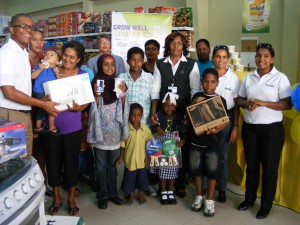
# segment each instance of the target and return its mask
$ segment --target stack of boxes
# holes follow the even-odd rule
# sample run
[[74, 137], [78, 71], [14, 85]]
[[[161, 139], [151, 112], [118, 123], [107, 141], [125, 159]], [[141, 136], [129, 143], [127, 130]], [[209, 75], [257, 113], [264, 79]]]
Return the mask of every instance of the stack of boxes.
[[5, 34], [9, 34], [9, 29], [11, 18], [11, 16], [5, 16], [1, 15], [0, 18], [0, 35]]
[[231, 69], [237, 72], [243, 72], [244, 70], [244, 65], [241, 65], [241, 58], [239, 56], [239, 52], [235, 52], [235, 46], [231, 45], [228, 45], [230, 56], [230, 58], [228, 64]]

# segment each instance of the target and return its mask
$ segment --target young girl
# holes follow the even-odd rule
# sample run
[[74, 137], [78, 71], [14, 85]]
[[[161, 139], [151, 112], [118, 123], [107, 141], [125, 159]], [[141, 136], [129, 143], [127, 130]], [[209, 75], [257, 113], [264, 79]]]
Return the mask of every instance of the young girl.
[[[128, 112], [129, 108], [126, 100], [117, 98], [115, 91], [114, 93], [115, 80], [114, 76], [115, 72], [115, 62], [113, 56], [106, 54], [102, 54], [98, 60], [98, 71], [92, 82], [94, 88], [95, 98], [95, 102], [91, 103], [89, 118], [89, 125], [87, 139], [94, 151], [96, 168], [95, 169], [96, 180], [98, 187], [97, 195], [98, 205], [100, 209], [106, 209], [109, 199], [114, 203], [118, 205], [122, 205], [124, 204], [123, 200], [119, 198], [117, 190], [117, 169], [114, 164], [119, 157], [121, 139], [127, 136]], [[98, 88], [96, 81], [99, 79], [104, 81], [104, 93], [97, 92]]]
[[[199, 136], [196, 135], [193, 128], [189, 129], [191, 143], [190, 148], [189, 154], [190, 169], [191, 177], [195, 177], [195, 183], [197, 195], [196, 194], [195, 199], [192, 205], [192, 209], [195, 211], [201, 210], [203, 202], [205, 203], [204, 216], [213, 216], [215, 211], [214, 206], [213, 195], [215, 190], [216, 180], [218, 177], [219, 171], [218, 169], [219, 163], [220, 133], [218, 133], [228, 125], [226, 124], [209, 129], [207, 129], [205, 133]], [[209, 68], [203, 72], [202, 80], [202, 84], [204, 92], [199, 92], [194, 95], [192, 99], [192, 105], [207, 99], [217, 96], [215, 92], [218, 85], [218, 73], [215, 69]], [[208, 178], [208, 184], [207, 197], [203, 196], [202, 181], [204, 175]], [[225, 110], [226, 108], [226, 101], [221, 97]]]
[[[167, 136], [169, 132], [179, 131], [182, 123], [183, 118], [182, 114], [176, 114], [176, 99], [178, 96], [172, 92], [167, 92], [162, 102], [163, 103], [162, 110], [157, 113], [158, 120], [160, 124], [154, 127], [159, 136]], [[177, 204], [173, 191], [174, 189], [175, 178], [177, 178], [178, 174], [178, 168], [173, 167], [169, 168], [163, 167], [160, 169], [150, 170], [151, 173], [157, 173], [160, 179], [161, 198], [160, 201], [162, 205], [171, 204]], [[177, 142], [177, 147], [181, 147], [184, 145], [185, 139], [185, 138]]]
[[143, 116], [143, 108], [139, 103], [134, 103], [130, 105], [130, 112], [129, 117], [130, 123], [128, 124], [129, 134], [128, 138], [122, 142], [121, 147], [121, 151], [120, 156], [116, 163], [116, 167], [124, 160], [125, 167], [124, 170], [124, 175], [122, 184], [122, 188], [125, 194], [129, 194], [127, 205], [133, 205], [134, 193], [136, 188], [139, 190], [138, 195], [139, 204], [143, 204], [145, 201], [143, 194], [144, 191], [148, 190], [148, 183], [147, 170], [145, 166], [146, 151], [145, 150], [146, 145], [149, 140], [153, 139], [153, 136], [150, 130], [146, 125], [141, 123], [141, 120]]

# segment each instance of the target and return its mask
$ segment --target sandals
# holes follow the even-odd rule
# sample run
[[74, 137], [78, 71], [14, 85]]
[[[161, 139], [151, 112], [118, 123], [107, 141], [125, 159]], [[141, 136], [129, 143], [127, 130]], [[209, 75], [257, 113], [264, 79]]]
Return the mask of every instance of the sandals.
[[79, 210], [80, 209], [76, 206], [72, 208], [70, 207], [68, 208], [68, 212], [70, 216], [74, 216], [78, 214]]
[[52, 203], [52, 204], [48, 209], [48, 213], [52, 216], [57, 214], [59, 210], [60, 206], [61, 208], [62, 203], [62, 201], [58, 207], [54, 206], [54, 203]]
[[60, 134], [59, 130], [55, 128], [56, 129], [49, 129], [48, 128], [47, 133], [52, 135], [55, 136], [59, 136]]
[[47, 129], [46, 129], [42, 127], [37, 128], [37, 127], [33, 129], [33, 133], [36, 134], [46, 134], [47, 133]]

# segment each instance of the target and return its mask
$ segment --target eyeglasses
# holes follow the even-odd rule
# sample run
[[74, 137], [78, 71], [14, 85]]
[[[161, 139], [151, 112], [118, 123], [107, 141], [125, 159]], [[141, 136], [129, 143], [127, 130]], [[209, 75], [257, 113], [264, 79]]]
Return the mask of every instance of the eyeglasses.
[[25, 30], [32, 30], [35, 28], [33, 26], [29, 26], [25, 24], [22, 24], [18, 25], [14, 25], [10, 27], [19, 27]]
[[108, 45], [111, 43], [108, 41], [105, 42], [99, 42], [99, 44], [106, 45], [104, 44]]
[[148, 47], [144, 50], [149, 51], [154, 51], [159, 50], [157, 48], [153, 47]]
[[229, 50], [228, 46], [224, 45], [217, 45], [214, 47], [214, 51], [221, 49], [228, 51], [229, 51]]
[[167, 125], [165, 131], [167, 132], [171, 132], [172, 128], [171, 130], [172, 126], [172, 120], [167, 120]]
[[258, 45], [257, 43], [256, 50], [259, 50], [260, 48], [264, 48], [268, 49], [272, 51], [274, 51], [272, 45], [267, 43], [259, 43]]
[[180, 42], [171, 41], [170, 44], [171, 46], [175, 46], [175, 45], [179, 46], [183, 46], [183, 44], [184, 43]]

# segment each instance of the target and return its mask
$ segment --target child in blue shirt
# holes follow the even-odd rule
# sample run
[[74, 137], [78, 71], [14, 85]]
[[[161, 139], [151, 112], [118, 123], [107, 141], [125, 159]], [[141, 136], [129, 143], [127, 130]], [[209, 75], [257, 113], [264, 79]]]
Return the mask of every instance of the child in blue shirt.
[[[50, 50], [45, 53], [43, 62], [35, 66], [32, 73], [31, 77], [34, 81], [33, 92], [33, 96], [38, 99], [44, 96], [45, 92], [43, 86], [44, 83], [59, 78], [59, 71], [57, 67], [59, 63], [60, 59], [59, 55], [56, 51]], [[44, 121], [46, 117], [46, 112], [40, 108], [37, 113], [36, 124], [35, 123], [34, 133], [45, 133], [45, 132], [49, 133], [53, 135], [59, 135], [59, 132], [54, 123], [55, 119], [55, 117], [50, 115], [48, 115], [48, 120], [49, 130], [44, 129], [42, 126], [43, 119]]]

